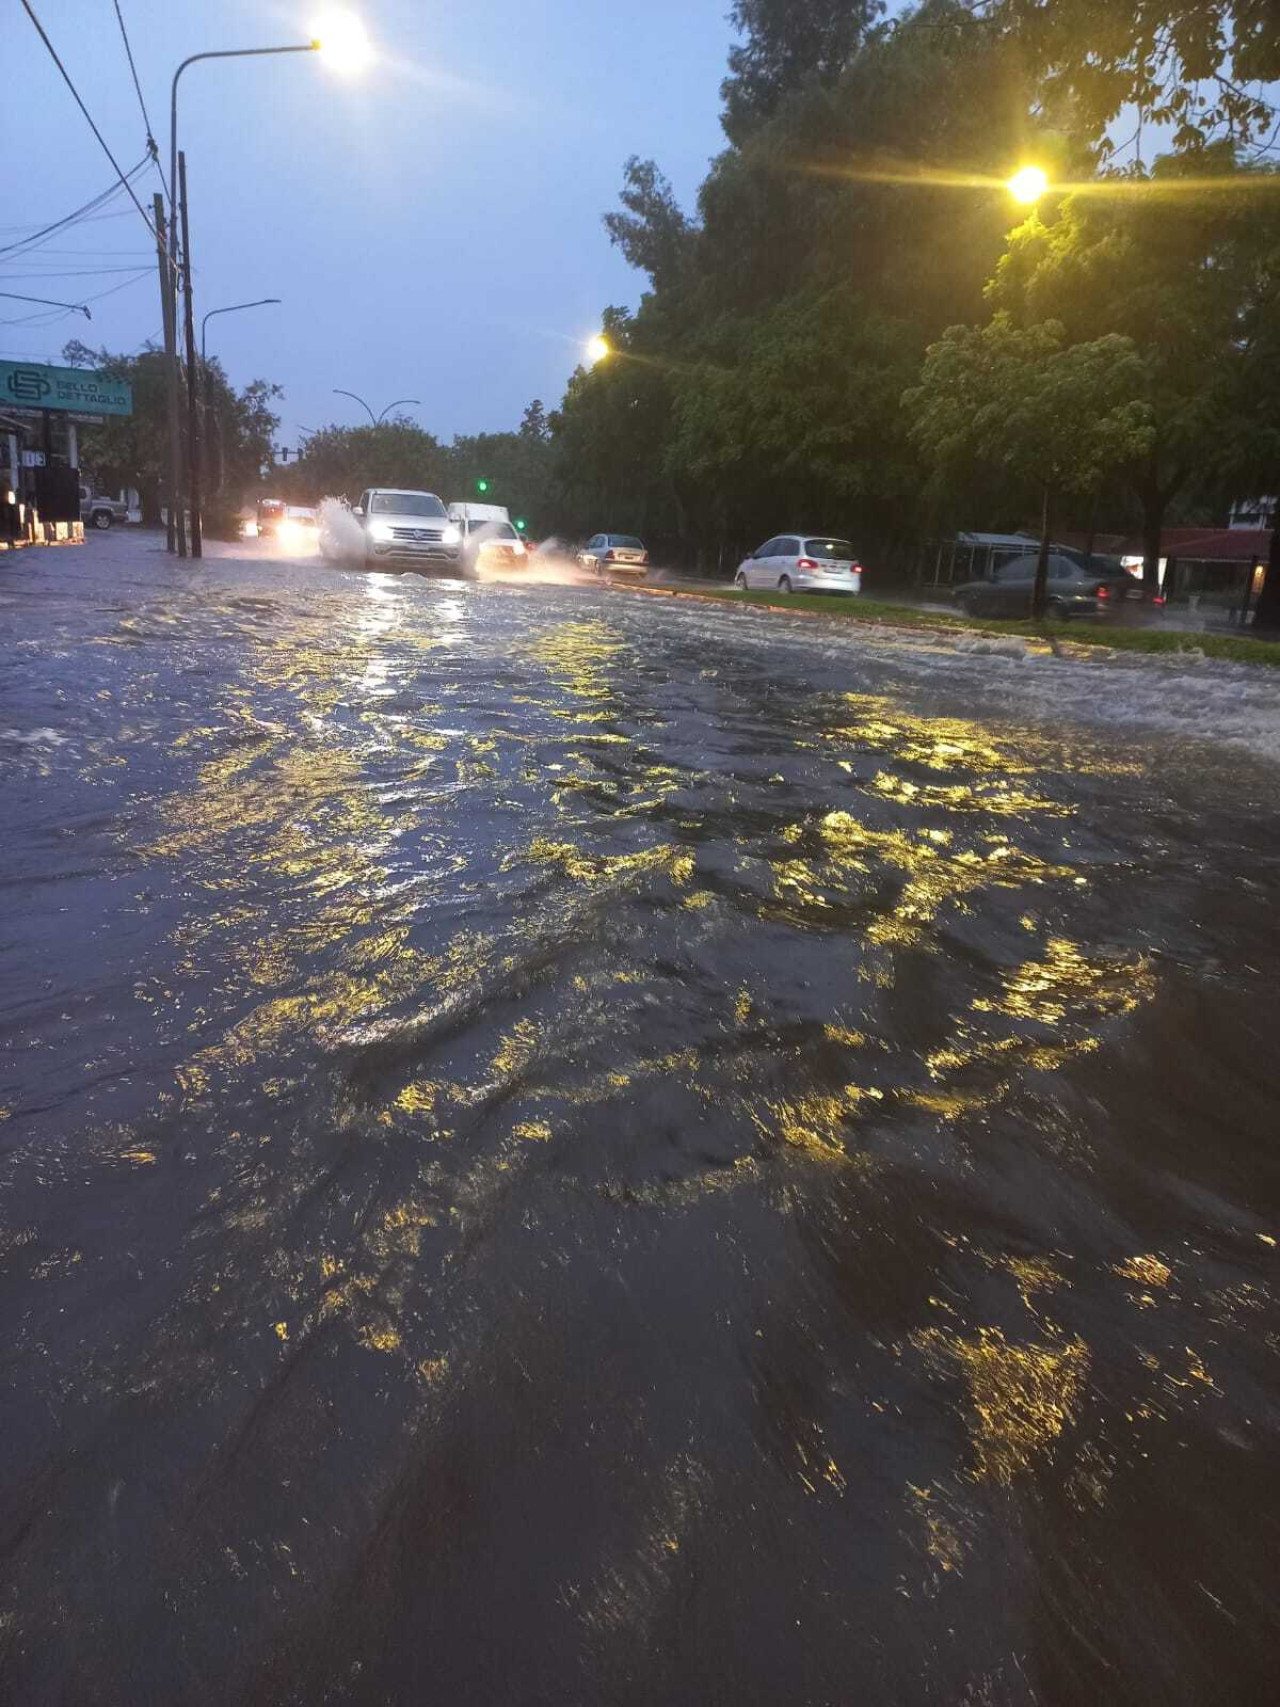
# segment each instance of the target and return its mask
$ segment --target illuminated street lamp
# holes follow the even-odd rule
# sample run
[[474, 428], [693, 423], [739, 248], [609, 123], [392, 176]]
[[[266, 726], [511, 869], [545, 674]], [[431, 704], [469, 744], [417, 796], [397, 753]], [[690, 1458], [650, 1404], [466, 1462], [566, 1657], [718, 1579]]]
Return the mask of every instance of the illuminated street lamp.
[[586, 349], [587, 360], [592, 366], [608, 358], [612, 353], [612, 349], [607, 339], [602, 335], [596, 335], [589, 340]]
[[[347, 11], [327, 14], [309, 41], [285, 46], [209, 51], [193, 54], [178, 65], [171, 84], [170, 164], [169, 193], [171, 209], [165, 333], [169, 372], [169, 549], [173, 549], [175, 513], [180, 510], [181, 459], [179, 433], [179, 385], [177, 341], [178, 272], [176, 235], [180, 205], [184, 219], [188, 212], [185, 195], [179, 193], [178, 128], [178, 92], [180, 79], [189, 66], [202, 61], [315, 52], [329, 65], [343, 74], [353, 74], [367, 67], [373, 56], [369, 40], [358, 20]], [[193, 556], [201, 556], [199, 471], [195, 425], [194, 341], [190, 254], [184, 243], [182, 257], [182, 283], [186, 293], [186, 335], [189, 376], [189, 419]], [[183, 536], [179, 534], [179, 552], [185, 556]]]
[[1019, 170], [1008, 182], [1007, 189], [1016, 201], [1025, 206], [1033, 206], [1041, 200], [1049, 188], [1048, 174], [1039, 166], [1029, 165]]

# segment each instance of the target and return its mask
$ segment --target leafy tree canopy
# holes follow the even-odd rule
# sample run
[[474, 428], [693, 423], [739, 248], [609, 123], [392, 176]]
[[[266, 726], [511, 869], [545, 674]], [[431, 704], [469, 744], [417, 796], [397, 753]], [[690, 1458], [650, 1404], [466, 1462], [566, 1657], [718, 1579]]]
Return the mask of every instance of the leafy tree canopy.
[[730, 50], [730, 75], [722, 85], [724, 129], [732, 142], [738, 145], [774, 114], [785, 97], [812, 84], [833, 85], [848, 66], [871, 28], [885, 10], [883, 0], [734, 0], [729, 19], [744, 39]]
[[1261, 86], [1280, 78], [1280, 36], [1276, 0], [968, 0], [972, 15], [1015, 39], [1044, 82], [1045, 97], [1056, 114], [1087, 127], [1107, 150], [1106, 129], [1126, 107], [1136, 107], [1148, 120], [1173, 127], [1176, 148], [1196, 148], [1223, 132], [1243, 141], [1275, 124], [1276, 110]]

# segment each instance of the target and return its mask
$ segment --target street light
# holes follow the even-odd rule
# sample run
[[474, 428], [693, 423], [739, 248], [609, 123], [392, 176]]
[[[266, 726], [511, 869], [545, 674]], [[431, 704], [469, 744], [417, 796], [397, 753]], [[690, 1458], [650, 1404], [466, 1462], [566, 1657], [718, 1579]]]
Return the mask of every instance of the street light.
[[593, 365], [608, 358], [612, 353], [611, 346], [605, 336], [599, 334], [590, 339], [586, 348], [586, 352], [589, 363]]
[[351, 12], [337, 11], [326, 14], [316, 27], [314, 44], [330, 67], [342, 75], [355, 75], [367, 68], [373, 59], [372, 46], [361, 22]]
[[371, 423], [375, 428], [381, 425], [391, 410], [407, 403], [422, 407], [422, 400], [411, 398], [398, 399], [387, 405], [380, 414], [376, 415], [367, 401], [358, 395], [339, 388], [334, 388], [334, 395], [343, 395], [359, 403], [369, 415]]
[[207, 312], [203, 317], [201, 327], [201, 362], [203, 366], [206, 362], [206, 337], [208, 320], [218, 315], [255, 308], [259, 306], [280, 304], [282, 299], [269, 298], [267, 299], [258, 299], [252, 302], [220, 308]]
[[1006, 187], [1015, 200], [1024, 206], [1032, 206], [1040, 201], [1049, 188], [1048, 174], [1040, 166], [1028, 165], [1019, 170], [1008, 182]]
[[[199, 477], [202, 499], [204, 495], [205, 476], [209, 471], [209, 460], [212, 460], [214, 477], [211, 482], [211, 491], [220, 491], [223, 483], [223, 456], [221, 411], [215, 414], [212, 379], [207, 362], [207, 325], [209, 319], [222, 314], [241, 311], [267, 305], [278, 305], [282, 299], [268, 298], [212, 310], [204, 314], [201, 325], [201, 366], [204, 378], [205, 404], [204, 425], [200, 443], [192, 452], [200, 457]], [[206, 455], [211, 437], [216, 437], [216, 457], [207, 460]]]
[[[335, 13], [324, 19], [316, 36], [304, 43], [251, 49], [209, 51], [191, 55], [179, 64], [171, 84], [170, 165], [169, 193], [171, 206], [166, 351], [169, 361], [169, 443], [170, 546], [172, 550], [174, 513], [179, 507], [180, 463], [177, 342], [177, 295], [178, 291], [176, 226], [179, 203], [178, 138], [178, 92], [180, 79], [189, 66], [202, 61], [315, 52], [344, 71], [359, 71], [373, 56], [367, 39], [358, 23], [349, 13]], [[195, 418], [194, 339], [189, 248], [184, 244], [182, 259], [186, 300], [186, 333], [190, 416]], [[193, 555], [201, 555], [198, 456], [193, 442], [191, 450]], [[185, 542], [180, 534], [180, 554], [185, 555]], [[182, 197], [183, 213], [189, 211]]]

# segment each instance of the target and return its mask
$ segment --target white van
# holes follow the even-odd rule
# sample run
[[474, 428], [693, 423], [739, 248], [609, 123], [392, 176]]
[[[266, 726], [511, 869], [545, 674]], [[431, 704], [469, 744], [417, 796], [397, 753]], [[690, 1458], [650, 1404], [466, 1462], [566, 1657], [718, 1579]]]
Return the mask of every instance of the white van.
[[528, 549], [511, 521], [508, 508], [499, 505], [456, 501], [448, 506], [449, 519], [461, 532], [463, 558], [473, 570], [482, 559], [490, 568], [513, 568], [527, 566]]

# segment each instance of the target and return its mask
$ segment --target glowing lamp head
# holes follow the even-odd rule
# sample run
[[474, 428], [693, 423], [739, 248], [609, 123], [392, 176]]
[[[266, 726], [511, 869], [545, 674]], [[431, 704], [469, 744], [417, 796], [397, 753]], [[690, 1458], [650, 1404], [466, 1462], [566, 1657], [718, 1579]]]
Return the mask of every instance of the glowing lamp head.
[[373, 61], [372, 46], [363, 25], [355, 15], [347, 11], [335, 10], [325, 14], [313, 31], [313, 46], [332, 69], [343, 75], [355, 76], [366, 69]]
[[1018, 171], [1008, 182], [1007, 187], [1009, 192], [1018, 203], [1025, 206], [1031, 206], [1037, 203], [1045, 194], [1049, 186], [1048, 174], [1041, 168], [1036, 166], [1026, 166]]
[[611, 347], [607, 339], [602, 335], [596, 335], [589, 340], [586, 351], [589, 362], [593, 365], [606, 359], [612, 354]]

